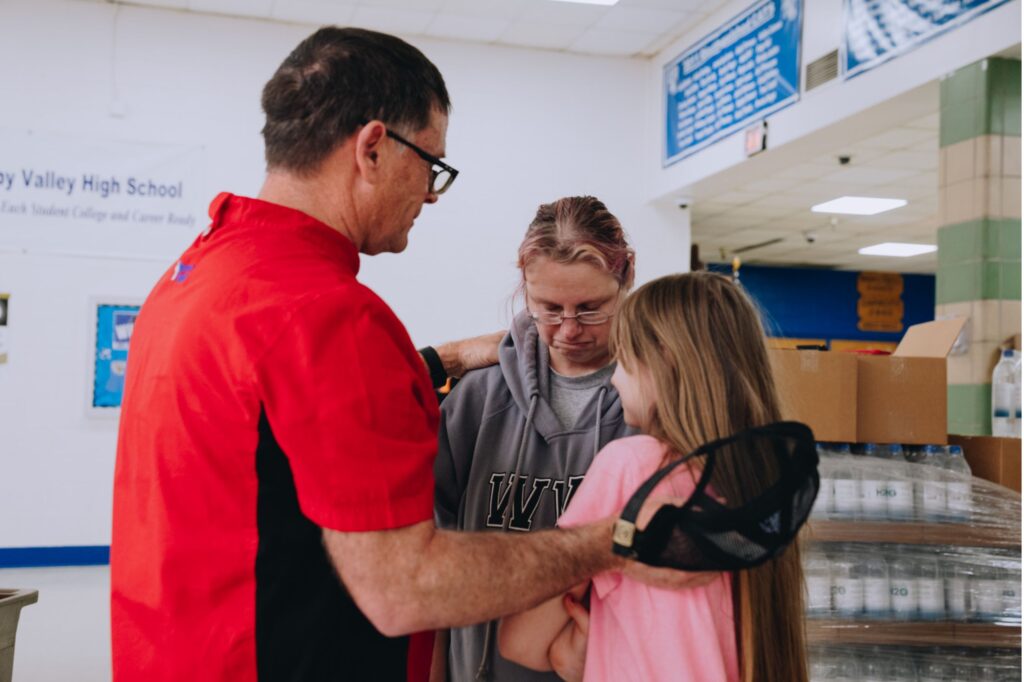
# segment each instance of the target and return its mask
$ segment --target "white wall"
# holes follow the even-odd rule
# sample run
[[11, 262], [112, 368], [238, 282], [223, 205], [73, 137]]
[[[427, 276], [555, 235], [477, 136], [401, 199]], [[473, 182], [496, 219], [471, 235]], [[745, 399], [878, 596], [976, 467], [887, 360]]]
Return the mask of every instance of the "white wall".
[[[462, 173], [451, 191], [421, 214], [406, 254], [364, 260], [363, 279], [390, 301], [419, 345], [506, 327], [511, 293], [516, 284], [515, 249], [538, 203], [569, 194], [591, 193], [601, 197], [622, 220], [637, 247], [640, 281], [689, 267], [689, 223], [675, 207], [652, 204], [642, 176], [652, 132], [647, 62], [413, 39], [444, 72], [454, 104], [448, 139], [448, 158]], [[313, 27], [66, 0], [0, 0], [0, 63], [5, 64], [0, 126], [4, 130], [205, 147], [201, 188], [193, 209], [203, 217], [207, 200], [222, 189], [252, 196], [263, 178], [259, 90], [281, 60]], [[194, 234], [174, 231], [147, 241], [127, 233], [85, 233], [54, 227], [50, 246], [18, 244], [13, 233], [0, 228], [0, 293], [11, 293], [8, 364], [0, 365], [0, 547], [108, 544], [116, 422], [85, 415], [89, 343], [88, 300], [97, 294], [141, 297]]]
[[[768, 176], [773, 170], [786, 167], [795, 160], [830, 151], [858, 139], [938, 110], [935, 81], [950, 72], [1021, 43], [1021, 0], [1013, 0], [909, 52], [845, 82], [841, 77], [802, 95], [800, 102], [769, 116], [769, 150], [748, 161], [744, 152], [742, 130], [666, 168], [661, 167], [660, 136], [664, 136], [663, 66], [750, 5], [752, 0], [734, 0], [686, 35], [677, 40], [649, 62], [647, 77], [656, 104], [649, 125], [656, 125], [656, 153], [645, 158], [645, 170], [650, 177], [652, 199], [680, 194], [717, 192]], [[804, 8], [801, 74], [808, 63], [839, 47], [842, 41], [843, 0], [804, 0]], [[852, 117], [858, 117], [857, 126], [848, 125]]]

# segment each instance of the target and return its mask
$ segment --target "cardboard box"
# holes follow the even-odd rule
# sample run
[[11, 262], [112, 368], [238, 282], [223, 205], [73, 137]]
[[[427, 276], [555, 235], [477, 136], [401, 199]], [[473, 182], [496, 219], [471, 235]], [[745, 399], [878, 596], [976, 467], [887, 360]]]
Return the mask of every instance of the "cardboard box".
[[950, 434], [949, 439], [950, 444], [960, 445], [974, 476], [987, 480], [1020, 493], [1021, 489], [1021, 439], [986, 436], [965, 436]]
[[942, 444], [947, 442], [946, 357], [965, 321], [962, 317], [911, 326], [892, 356], [817, 351], [769, 350], [786, 418], [807, 423], [821, 441], [926, 444]]

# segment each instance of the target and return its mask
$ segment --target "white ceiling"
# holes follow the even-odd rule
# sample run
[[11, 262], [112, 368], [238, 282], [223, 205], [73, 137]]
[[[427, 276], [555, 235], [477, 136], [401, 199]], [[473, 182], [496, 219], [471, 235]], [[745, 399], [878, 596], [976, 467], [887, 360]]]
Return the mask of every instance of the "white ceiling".
[[[868, 257], [857, 254], [858, 248], [888, 241], [935, 244], [938, 225], [938, 101], [935, 102], [936, 113], [910, 120], [897, 127], [864, 138], [826, 153], [810, 156], [768, 177], [694, 200], [691, 216], [693, 241], [699, 245], [702, 261], [731, 261], [735, 250], [782, 238], [778, 243], [744, 250], [738, 254], [744, 263], [811, 265], [860, 270], [897, 270], [903, 272], [934, 272], [937, 265], [936, 253], [906, 258]], [[834, 216], [810, 212], [811, 206], [844, 195], [899, 198], [908, 200], [907, 206], [873, 216]], [[839, 165], [838, 156], [850, 156], [849, 164]]]
[[723, 6], [729, 0], [622, 0], [610, 7], [549, 0], [114, 0], [119, 4], [158, 7], [198, 12], [319, 25], [323, 24], [352, 25], [405, 35], [556, 50], [578, 53], [625, 57], [653, 55]]

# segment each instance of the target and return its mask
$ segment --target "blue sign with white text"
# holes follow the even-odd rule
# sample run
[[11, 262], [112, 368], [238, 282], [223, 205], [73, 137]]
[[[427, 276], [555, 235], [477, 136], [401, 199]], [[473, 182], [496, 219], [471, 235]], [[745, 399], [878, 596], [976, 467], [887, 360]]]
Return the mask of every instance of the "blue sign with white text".
[[664, 66], [666, 130], [663, 165], [667, 166], [700, 150], [757, 119], [761, 119], [799, 100], [800, 44], [802, 17], [802, 0], [762, 0]]
[[851, 78], [914, 48], [923, 43], [1004, 3], [1009, 0], [844, 0], [844, 48], [845, 78]]
[[99, 304], [96, 310], [96, 330], [94, 372], [94, 382], [92, 396], [92, 406], [96, 408], [120, 408], [124, 386], [126, 364], [129, 345], [136, 317], [140, 308], [138, 305], [121, 305]]

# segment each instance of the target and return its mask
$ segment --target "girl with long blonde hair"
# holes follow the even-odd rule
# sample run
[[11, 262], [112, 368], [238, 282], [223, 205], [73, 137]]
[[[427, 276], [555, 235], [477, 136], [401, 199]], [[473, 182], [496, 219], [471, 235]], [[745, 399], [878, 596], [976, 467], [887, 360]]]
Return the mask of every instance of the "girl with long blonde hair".
[[[603, 681], [807, 682], [803, 623], [803, 580], [798, 547], [795, 543], [778, 556], [753, 569], [715, 575], [705, 586], [672, 592], [648, 587], [617, 573], [600, 575], [565, 596], [503, 621], [498, 640], [504, 655], [532, 668], [557, 670], [564, 678]], [[622, 304], [613, 325], [610, 344], [618, 364], [612, 380], [622, 401], [626, 423], [644, 433], [612, 442], [599, 453], [558, 525], [567, 527], [616, 515], [635, 490], [657, 470], [703, 445], [748, 428], [779, 421], [781, 415], [759, 315], [743, 291], [726, 278], [705, 271], [660, 278], [641, 287]], [[753, 453], [749, 458], [718, 461], [712, 482], [717, 495], [738, 496], [769, 474], [770, 464]], [[654, 490], [669, 499], [686, 499], [695, 488], [697, 464], [686, 464]], [[590, 611], [580, 604], [586, 592]]]

